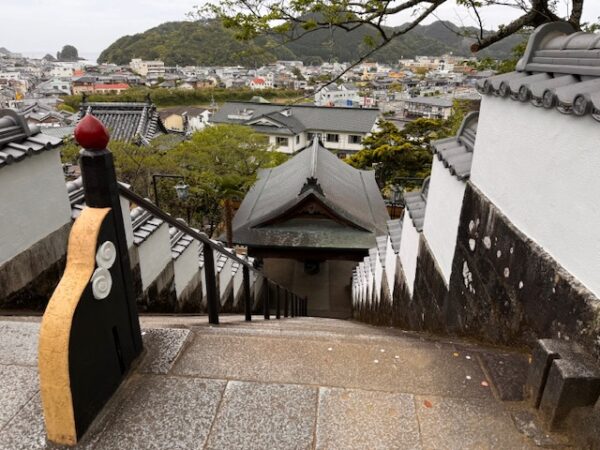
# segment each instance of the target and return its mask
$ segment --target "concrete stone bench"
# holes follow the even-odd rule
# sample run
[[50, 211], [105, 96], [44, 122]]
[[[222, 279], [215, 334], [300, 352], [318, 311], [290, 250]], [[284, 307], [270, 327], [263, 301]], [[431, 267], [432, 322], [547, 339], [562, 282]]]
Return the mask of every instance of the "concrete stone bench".
[[536, 344], [526, 386], [526, 393], [533, 407], [539, 408], [542, 418], [550, 430], [559, 428], [568, 415], [574, 408], [594, 405], [600, 397], [600, 369], [595, 360], [585, 354], [581, 347], [574, 343], [553, 339], [540, 339]]

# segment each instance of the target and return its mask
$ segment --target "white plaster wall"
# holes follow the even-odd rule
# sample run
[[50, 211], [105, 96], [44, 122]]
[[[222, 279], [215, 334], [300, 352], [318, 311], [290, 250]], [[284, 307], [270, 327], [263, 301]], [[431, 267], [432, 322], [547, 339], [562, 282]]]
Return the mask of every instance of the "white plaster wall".
[[383, 268], [381, 264], [378, 251], [374, 253], [375, 257], [373, 258], [374, 262], [374, 278], [375, 296], [375, 300], [379, 303], [381, 296], [381, 292], [383, 276]]
[[179, 297], [198, 272], [198, 258], [199, 244], [197, 240], [193, 240], [190, 244], [178, 258], [174, 260], [174, 278], [177, 297]]
[[70, 222], [70, 206], [58, 150], [50, 150], [32, 156], [22, 161], [0, 169], [0, 264], [4, 263], [28, 248], [35, 243]]
[[459, 223], [466, 183], [457, 179], [443, 165], [441, 161], [434, 157], [432, 167], [423, 232], [443, 276], [446, 286], [449, 283], [456, 244]]
[[408, 212], [404, 215], [399, 256], [406, 279], [408, 289], [411, 296], [412, 296], [414, 283], [416, 272], [417, 259], [419, 247], [419, 233], [414, 226], [412, 221], [410, 218]]
[[396, 263], [397, 265], [398, 255], [394, 251], [391, 242], [390, 236], [388, 234], [386, 247], [387, 247], [386, 253], [385, 266], [385, 271], [388, 285], [390, 293], [390, 298], [393, 298], [395, 283]]
[[138, 248], [140, 263], [140, 268], [142, 284], [142, 289], [146, 290], [164, 269], [171, 259], [169, 228], [167, 224], [163, 223], [160, 227], [145, 240]]
[[235, 275], [233, 277], [233, 285], [234, 299], [234, 303], [236, 303], [240, 289], [242, 288], [243, 278], [243, 270], [242, 266], [240, 266], [237, 271]]
[[130, 248], [133, 246], [133, 232], [130, 213], [130, 202], [125, 198], [121, 196], [120, 199], [120, 203], [124, 225], [125, 233], [126, 237], [127, 247]]
[[224, 301], [223, 296], [225, 295], [227, 288], [228, 288], [232, 278], [232, 271], [231, 273], [232, 265], [232, 260], [228, 258], [225, 263], [223, 267], [218, 275], [219, 279], [219, 290], [221, 301]]
[[595, 294], [600, 297], [600, 277], [597, 272], [600, 265], [600, 209], [597, 204], [600, 190], [600, 124], [591, 117], [576, 117], [506, 99], [483, 96], [471, 176], [473, 182], [509, 219], [519, 229], [542, 247]]

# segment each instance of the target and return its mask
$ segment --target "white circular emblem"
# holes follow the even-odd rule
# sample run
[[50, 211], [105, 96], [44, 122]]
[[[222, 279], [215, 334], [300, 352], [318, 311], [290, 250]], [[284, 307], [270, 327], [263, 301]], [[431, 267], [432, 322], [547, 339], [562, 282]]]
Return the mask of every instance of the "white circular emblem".
[[112, 286], [112, 278], [109, 271], [105, 268], [99, 267], [94, 272], [91, 279], [92, 288], [92, 292], [95, 299], [100, 300], [105, 299], [110, 293]]
[[110, 269], [113, 265], [116, 259], [117, 253], [115, 245], [110, 241], [106, 241], [99, 246], [96, 256], [96, 262], [99, 268]]

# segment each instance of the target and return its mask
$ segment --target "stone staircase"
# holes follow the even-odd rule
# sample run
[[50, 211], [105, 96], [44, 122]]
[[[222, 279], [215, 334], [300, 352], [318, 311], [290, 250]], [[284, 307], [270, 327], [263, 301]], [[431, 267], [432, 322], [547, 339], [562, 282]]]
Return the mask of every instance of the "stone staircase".
[[[141, 316], [145, 354], [76, 448], [105, 449], [496, 449], [568, 448], [564, 436], [544, 434], [535, 424], [537, 420], [521, 397], [529, 361], [527, 354], [460, 341], [439, 340], [428, 336], [334, 319], [300, 318], [267, 321], [255, 315], [249, 324], [242, 316], [222, 316], [220, 326], [210, 326], [204, 316]], [[48, 449], [37, 386], [37, 318], [0, 321], [0, 377], [0, 449]]]

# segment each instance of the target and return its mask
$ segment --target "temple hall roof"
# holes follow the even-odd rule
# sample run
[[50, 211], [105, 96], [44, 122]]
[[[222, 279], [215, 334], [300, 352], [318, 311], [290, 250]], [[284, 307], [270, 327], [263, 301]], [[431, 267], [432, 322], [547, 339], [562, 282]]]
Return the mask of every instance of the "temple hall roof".
[[137, 103], [129, 102], [91, 103], [87, 102], [82, 103], [79, 114], [80, 119], [86, 114], [92, 114], [101, 121], [108, 129], [112, 139], [129, 141], [135, 143], [146, 144], [157, 136], [168, 133], [162, 121], [156, 108], [150, 101]]
[[246, 245], [270, 247], [341, 248], [369, 249], [376, 244], [375, 236], [384, 234], [389, 217], [374, 177], [374, 172], [355, 169], [332, 154], [315, 138], [309, 147], [278, 167], [261, 171], [258, 180], [246, 196], [234, 218], [233, 225], [234, 242]]

